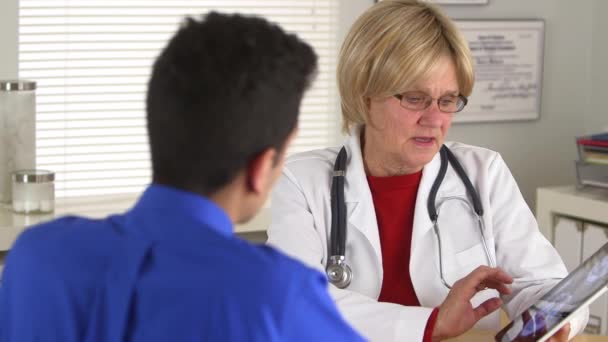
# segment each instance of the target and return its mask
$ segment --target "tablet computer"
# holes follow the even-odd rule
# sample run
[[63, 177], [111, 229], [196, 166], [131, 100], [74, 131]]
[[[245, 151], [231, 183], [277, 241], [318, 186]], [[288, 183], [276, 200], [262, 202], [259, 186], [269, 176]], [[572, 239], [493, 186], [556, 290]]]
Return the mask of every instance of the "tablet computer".
[[544, 295], [533, 305], [526, 310], [517, 318], [496, 334], [495, 340], [502, 342], [533, 341], [542, 342], [551, 337], [577, 313], [596, 299], [607, 290], [608, 280], [608, 242]]

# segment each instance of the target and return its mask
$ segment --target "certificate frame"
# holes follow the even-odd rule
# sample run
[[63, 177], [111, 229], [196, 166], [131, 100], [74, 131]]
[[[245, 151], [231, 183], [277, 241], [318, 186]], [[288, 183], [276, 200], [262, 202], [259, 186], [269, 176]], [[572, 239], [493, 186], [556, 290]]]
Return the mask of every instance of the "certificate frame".
[[464, 110], [454, 116], [454, 123], [476, 122], [513, 121], [536, 120], [540, 118], [541, 107], [544, 51], [545, 22], [541, 19], [456, 19], [455, 22], [469, 43], [474, 63], [475, 79], [474, 89]]
[[437, 4], [444, 5], [483, 5], [488, 4], [488, 0], [426, 0]]
[[[445, 5], [484, 5], [488, 4], [489, 0], [425, 0], [436, 4]], [[383, 0], [381, 0], [376, 0], [373, 2], [379, 2]]]

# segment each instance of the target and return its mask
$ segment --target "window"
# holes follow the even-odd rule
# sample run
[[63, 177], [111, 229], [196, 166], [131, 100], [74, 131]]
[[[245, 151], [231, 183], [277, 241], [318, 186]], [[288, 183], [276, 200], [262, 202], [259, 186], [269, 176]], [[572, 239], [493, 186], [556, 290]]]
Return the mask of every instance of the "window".
[[57, 197], [65, 197], [140, 192], [150, 181], [150, 165], [145, 125], [145, 91], [152, 63], [160, 50], [175, 31], [185, 15], [198, 16], [212, 10], [261, 15], [303, 38], [313, 46], [319, 56], [319, 74], [313, 87], [306, 95], [301, 109], [299, 134], [289, 153], [328, 146], [334, 142], [338, 129], [337, 98], [334, 79], [337, 50], [338, 17], [336, 0], [214, 0], [19, 0], [19, 78], [37, 81], [36, 162], [38, 168], [56, 171]]

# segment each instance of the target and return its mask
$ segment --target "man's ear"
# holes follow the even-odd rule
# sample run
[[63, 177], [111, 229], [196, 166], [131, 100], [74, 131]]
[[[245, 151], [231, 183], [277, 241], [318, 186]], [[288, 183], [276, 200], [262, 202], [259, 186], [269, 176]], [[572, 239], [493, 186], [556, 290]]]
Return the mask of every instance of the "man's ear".
[[248, 190], [260, 194], [265, 192], [266, 188], [271, 181], [273, 169], [275, 165], [277, 151], [273, 148], [269, 148], [260, 153], [249, 162], [247, 170], [246, 178]]

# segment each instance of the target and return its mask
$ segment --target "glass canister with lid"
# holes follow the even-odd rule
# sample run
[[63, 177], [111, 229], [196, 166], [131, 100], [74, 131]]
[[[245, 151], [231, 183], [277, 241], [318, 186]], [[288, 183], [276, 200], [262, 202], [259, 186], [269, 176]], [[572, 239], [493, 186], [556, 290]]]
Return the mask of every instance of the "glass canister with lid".
[[35, 128], [36, 102], [35, 98], [36, 82], [23, 80], [0, 80], [0, 202], [11, 203], [11, 172], [18, 170], [31, 169], [35, 168]]
[[55, 201], [55, 188], [54, 184], [55, 176], [53, 172], [46, 170], [20, 170], [12, 173], [12, 207], [14, 212], [27, 214], [32, 213], [48, 213], [54, 211]]

